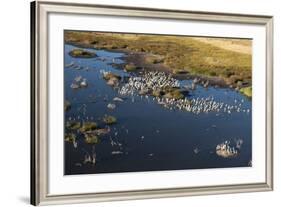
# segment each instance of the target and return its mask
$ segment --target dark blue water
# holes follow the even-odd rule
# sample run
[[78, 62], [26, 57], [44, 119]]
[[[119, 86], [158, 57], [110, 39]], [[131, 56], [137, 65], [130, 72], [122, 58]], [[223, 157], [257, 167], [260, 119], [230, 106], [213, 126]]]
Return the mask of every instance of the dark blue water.
[[[251, 139], [251, 113], [206, 113], [196, 114], [179, 110], [169, 110], [156, 103], [151, 97], [147, 98], [136, 96], [123, 97], [124, 102], [117, 103], [116, 109], [112, 110], [107, 108], [107, 103], [113, 103], [112, 98], [119, 96], [118, 91], [107, 85], [103, 79], [100, 70], [110, 71], [127, 77], [129, 74], [112, 66], [112, 63], [122, 63], [122, 57], [126, 54], [101, 50], [87, 49], [94, 52], [99, 56], [95, 58], [73, 58], [67, 54], [75, 46], [65, 45], [65, 65], [71, 62], [84, 67], [80, 70], [64, 67], [64, 82], [65, 100], [71, 101], [71, 109], [65, 113], [65, 120], [76, 118], [76, 120], [88, 119], [98, 122], [100, 127], [104, 127], [101, 118], [106, 114], [112, 115], [118, 118], [117, 124], [111, 126], [111, 132], [100, 138], [101, 142], [95, 146], [97, 160], [95, 165], [82, 163], [86, 154], [92, 152], [92, 146], [85, 143], [82, 136], [78, 135], [78, 147], [74, 148], [73, 143], [65, 142], [65, 174], [84, 174], [165, 170], [213, 168], [238, 167], [247, 167], [252, 158]], [[190, 94], [190, 98], [213, 97], [217, 101], [233, 104], [235, 100], [241, 103], [244, 109], [251, 109], [251, 101], [239, 93], [231, 89], [208, 87], [208, 90], [200, 86]], [[243, 144], [239, 155], [234, 158], [223, 158], [218, 156], [215, 151], [216, 145], [226, 140], [234, 140], [243, 138]], [[74, 82], [74, 78], [80, 75], [88, 80], [88, 87], [74, 90], [69, 87]], [[112, 151], [119, 151], [123, 154], [112, 154]], [[111, 141], [121, 144], [112, 146]], [[195, 147], [200, 152], [194, 153]], [[188, 81], [182, 81], [183, 86]]]

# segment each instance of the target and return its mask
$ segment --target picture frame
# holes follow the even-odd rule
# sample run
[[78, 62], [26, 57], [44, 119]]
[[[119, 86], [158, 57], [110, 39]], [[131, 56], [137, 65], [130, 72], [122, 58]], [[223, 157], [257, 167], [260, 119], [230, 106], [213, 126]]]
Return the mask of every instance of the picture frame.
[[[31, 2], [31, 205], [37, 205], [60, 204], [124, 200], [173, 197], [215, 194], [267, 191], [273, 190], [273, 16], [237, 14], [205, 12], [200, 11], [168, 10], [152, 8], [142, 8], [100, 5], [68, 3], [40, 1]], [[264, 114], [265, 132], [263, 136], [265, 145], [263, 146], [265, 150], [264, 163], [263, 181], [238, 183], [232, 184], [216, 184], [196, 186], [192, 186], [170, 187], [166, 188], [155, 186], [154, 188], [142, 189], [113, 190], [96, 192], [66, 193], [50, 193], [50, 164], [49, 154], [51, 149], [49, 137], [55, 134], [49, 132], [50, 100], [51, 92], [49, 88], [50, 80], [50, 70], [49, 49], [50, 33], [49, 29], [51, 22], [49, 17], [53, 14], [67, 15], [81, 15], [92, 16], [96, 15], [104, 17], [146, 19], [157, 19], [162, 21], [183, 22], [193, 21], [208, 24], [217, 23], [243, 25], [258, 25], [265, 34], [264, 69], [263, 73], [266, 74], [264, 78], [265, 85], [261, 87], [265, 90], [264, 100], [265, 102]]]

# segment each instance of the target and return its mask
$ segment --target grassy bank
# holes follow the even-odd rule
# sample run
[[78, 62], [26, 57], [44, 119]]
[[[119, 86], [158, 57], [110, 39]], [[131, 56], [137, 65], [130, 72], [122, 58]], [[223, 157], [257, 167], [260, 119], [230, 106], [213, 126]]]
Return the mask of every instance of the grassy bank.
[[69, 32], [65, 32], [65, 41], [68, 43], [74, 44], [82, 46], [93, 47], [101, 49], [119, 49], [135, 52], [143, 52], [147, 54], [147, 61], [151, 64], [162, 64], [174, 73], [186, 71], [188, 73], [194, 75], [201, 75], [213, 77], [220, 77], [229, 85], [240, 88], [251, 85], [252, 72], [251, 61], [252, 57], [251, 52], [251, 41], [249, 40], [202, 38], [197, 38], [181, 36], [144, 35], [126, 34], [103, 33], [87, 32]]

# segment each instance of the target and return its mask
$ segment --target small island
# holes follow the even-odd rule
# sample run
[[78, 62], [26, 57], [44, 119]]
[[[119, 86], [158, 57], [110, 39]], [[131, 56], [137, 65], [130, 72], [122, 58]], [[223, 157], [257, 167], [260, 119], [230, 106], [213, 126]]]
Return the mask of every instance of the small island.
[[93, 58], [98, 56], [95, 53], [87, 51], [88, 50], [78, 49], [73, 49], [73, 50], [69, 52], [69, 55], [76, 58]]

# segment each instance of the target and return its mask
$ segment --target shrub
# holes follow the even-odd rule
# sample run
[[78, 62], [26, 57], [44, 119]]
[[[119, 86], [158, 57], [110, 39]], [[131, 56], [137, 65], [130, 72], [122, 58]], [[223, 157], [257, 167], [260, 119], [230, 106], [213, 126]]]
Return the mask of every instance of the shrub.
[[103, 118], [104, 123], [109, 124], [107, 125], [115, 124], [117, 122], [117, 118], [113, 116], [107, 115], [106, 114]]
[[97, 144], [99, 141], [99, 137], [93, 134], [85, 134], [85, 142], [88, 144]]
[[66, 133], [65, 136], [65, 141], [70, 142], [72, 143], [76, 141], [76, 135], [73, 133]]
[[69, 52], [69, 55], [73, 57], [80, 58], [90, 58], [98, 56], [93, 52], [91, 52], [81, 49], [73, 49], [73, 50]]
[[66, 127], [72, 130], [74, 130], [79, 129], [81, 125], [80, 122], [76, 121], [67, 121], [66, 123]]
[[126, 65], [125, 66], [125, 71], [130, 72], [134, 71], [138, 68], [134, 65], [136, 64], [130, 63]]
[[80, 129], [81, 132], [85, 132], [95, 130], [97, 127], [97, 123], [95, 122], [84, 122], [81, 128]]

